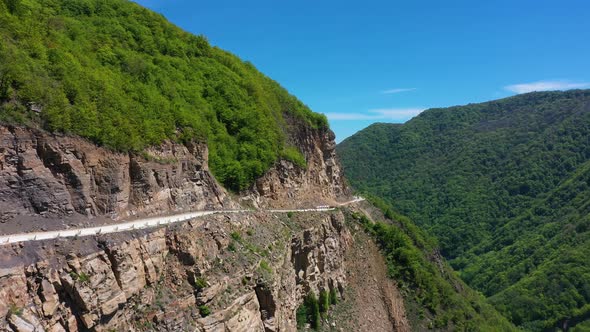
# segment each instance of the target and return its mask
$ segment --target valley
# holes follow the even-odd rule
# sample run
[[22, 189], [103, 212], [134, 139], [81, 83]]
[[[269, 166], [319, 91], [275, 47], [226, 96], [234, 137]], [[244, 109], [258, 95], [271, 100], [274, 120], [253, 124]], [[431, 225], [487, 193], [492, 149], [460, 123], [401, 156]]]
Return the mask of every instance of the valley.
[[341, 143], [338, 148], [347, 177], [358, 190], [386, 199], [388, 205], [405, 215], [439, 241], [442, 253], [468, 284], [488, 296], [491, 302], [517, 325], [534, 330], [566, 325], [568, 321], [586, 316], [590, 299], [587, 282], [590, 270], [587, 258], [589, 248], [587, 220], [589, 146], [590, 94], [587, 89], [563, 92], [544, 92], [525, 94], [492, 102], [442, 109], [428, 110], [403, 125], [375, 124]]
[[[0, 0], [0, 332], [288, 331], [587, 331], [590, 323], [590, 92], [588, 83], [567, 80], [506, 85], [502, 93], [465, 90], [461, 96], [510, 96], [487, 102], [442, 108], [409, 107], [409, 101], [460, 100], [448, 88], [456, 73], [418, 78], [431, 61], [439, 69], [456, 62], [455, 71], [471, 71], [469, 59], [455, 56], [440, 62], [419, 58], [424, 54], [445, 55], [440, 49], [422, 52], [438, 41], [422, 42], [417, 53], [364, 51], [384, 33], [359, 33], [379, 21], [389, 28], [402, 20], [377, 18], [373, 15], [404, 13], [404, 6], [377, 11], [369, 4], [349, 9], [347, 4], [279, 11], [280, 6], [301, 6], [293, 3], [214, 8], [216, 3], [79, 0]], [[379, 75], [405, 78], [421, 87], [377, 88]], [[339, 143], [342, 121], [351, 121], [347, 130], [366, 124], [365, 128]], [[441, 24], [420, 24], [420, 29], [443, 29], [460, 21], [458, 16]], [[380, 40], [380, 48], [395, 45], [412, 48], [412, 37], [402, 42]], [[472, 24], [446, 34], [447, 38], [466, 35]], [[387, 38], [418, 32], [400, 27]], [[354, 25], [370, 10], [371, 23]], [[315, 111], [289, 91], [306, 96]], [[282, 35], [272, 45], [264, 43], [277, 33]], [[429, 8], [419, 8], [417, 23]], [[332, 15], [347, 7], [350, 15]], [[319, 64], [324, 51], [329, 61]]]

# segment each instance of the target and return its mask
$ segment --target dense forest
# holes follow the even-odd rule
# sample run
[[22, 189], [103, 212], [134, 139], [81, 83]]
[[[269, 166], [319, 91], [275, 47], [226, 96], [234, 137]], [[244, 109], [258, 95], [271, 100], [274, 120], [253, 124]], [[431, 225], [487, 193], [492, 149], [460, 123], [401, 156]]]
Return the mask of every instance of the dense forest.
[[590, 89], [573, 91], [532, 93], [480, 104], [428, 110], [404, 124], [374, 124], [344, 141], [337, 147], [347, 177], [356, 189], [384, 198], [391, 205], [437, 239], [443, 254], [469, 285], [479, 290], [510, 320], [525, 329], [539, 330], [557, 327], [587, 326], [590, 318], [590, 201]]
[[395, 280], [404, 296], [406, 309], [414, 331], [429, 329], [455, 331], [514, 331], [519, 330], [489, 304], [483, 296], [466, 285], [459, 279], [438, 252], [436, 242], [415, 225], [410, 219], [394, 212], [386, 202], [378, 198], [367, 195], [368, 200], [383, 212], [383, 218], [375, 217], [375, 213], [371, 219], [361, 212], [352, 212], [347, 218], [360, 224], [367, 233], [371, 235], [379, 246], [386, 260], [389, 276]]
[[[286, 144], [286, 133], [291, 123], [325, 129], [328, 123], [324, 116], [313, 112], [278, 84], [256, 70], [252, 64], [209, 44], [205, 37], [192, 35], [177, 28], [160, 15], [124, 0], [0, 0], [0, 123], [18, 124], [82, 136], [102, 145], [121, 151], [139, 152], [147, 146], [157, 144], [167, 139], [177, 141], [206, 140], [210, 149], [210, 166], [216, 177], [227, 187], [234, 190], [243, 189], [266, 170], [280, 157], [291, 159], [303, 165], [301, 153]], [[287, 122], [286, 117], [296, 120]]]

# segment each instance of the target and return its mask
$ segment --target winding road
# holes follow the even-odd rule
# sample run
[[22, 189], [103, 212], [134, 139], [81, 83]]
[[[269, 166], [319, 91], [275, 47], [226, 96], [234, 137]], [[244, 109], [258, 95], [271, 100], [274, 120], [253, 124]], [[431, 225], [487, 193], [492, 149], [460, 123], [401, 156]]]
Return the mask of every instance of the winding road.
[[[191, 212], [167, 216], [153, 217], [107, 225], [92, 227], [52, 231], [37, 232], [14, 234], [0, 236], [0, 245], [24, 242], [54, 239], [59, 238], [89, 236], [150, 228], [152, 228], [190, 220], [198, 217], [215, 214], [242, 213], [248, 213], [260, 211], [266, 211], [274, 213], [303, 212], [310, 212], [331, 211], [336, 209], [334, 207], [326, 206], [319, 206], [315, 208], [301, 209], [280, 209], [258, 210], [248, 210], [244, 209], [234, 210], [212, 210]], [[336, 204], [342, 206], [364, 201], [362, 197], [357, 197], [350, 201]]]

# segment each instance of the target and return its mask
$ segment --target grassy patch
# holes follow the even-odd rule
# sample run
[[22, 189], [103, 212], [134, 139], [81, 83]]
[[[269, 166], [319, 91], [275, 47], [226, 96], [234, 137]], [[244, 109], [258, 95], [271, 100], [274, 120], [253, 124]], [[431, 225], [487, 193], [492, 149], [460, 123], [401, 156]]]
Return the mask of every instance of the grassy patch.
[[230, 235], [232, 239], [238, 242], [241, 242], [242, 240], [241, 234], [239, 232], [235, 231], [230, 234]]
[[195, 280], [195, 287], [199, 290], [206, 288], [208, 286], [208, 282], [207, 282], [206, 278], [202, 277], [196, 277]]
[[9, 309], [10, 316], [11, 315], [21, 316], [23, 312], [23, 308], [19, 307], [18, 306], [14, 304], [10, 304]]
[[260, 268], [265, 271], [269, 273], [272, 273], [272, 269], [269, 264], [266, 260], [261, 260], [260, 263]]
[[80, 281], [81, 283], [85, 283], [89, 282], [90, 278], [90, 276], [83, 272], [79, 273], [79, 274], [73, 271], [69, 273], [71, 274], [70, 275], [74, 281]]

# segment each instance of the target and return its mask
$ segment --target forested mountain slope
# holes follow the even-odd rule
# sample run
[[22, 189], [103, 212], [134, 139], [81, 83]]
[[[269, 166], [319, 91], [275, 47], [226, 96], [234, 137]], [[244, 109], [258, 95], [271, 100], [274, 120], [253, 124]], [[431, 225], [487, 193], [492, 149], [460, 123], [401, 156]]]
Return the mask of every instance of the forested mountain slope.
[[[309, 203], [300, 199], [302, 193], [315, 204], [347, 193], [334, 152], [334, 138], [323, 115], [316, 114], [248, 63], [170, 24], [161, 16], [126, 0], [0, 0], [0, 220], [6, 234], [27, 231], [22, 220], [41, 230], [74, 227], [74, 222], [97, 224], [106, 216], [110, 218], [171, 213], [184, 209], [210, 209], [276, 200], [283, 206]], [[385, 254], [390, 276], [401, 284], [419, 324], [414, 328], [512, 330], [513, 326], [475, 292], [458, 281], [436, 250], [408, 224], [369, 223], [359, 215], [347, 221], [341, 208], [324, 214], [259, 212], [255, 216], [234, 214], [177, 224], [171, 227], [43, 242], [31, 241], [2, 247], [0, 270], [0, 330], [18, 330], [17, 326], [73, 331], [132, 330], [293, 330], [303, 297], [332, 293], [337, 303], [346, 287], [345, 251], [352, 243], [350, 229], [369, 232]], [[363, 303], [393, 304], [394, 299], [363, 294]], [[352, 261], [384, 261], [361, 251]], [[227, 196], [216, 181], [239, 193]], [[357, 244], [362, 249], [371, 238], [362, 235]], [[354, 308], [365, 321], [364, 308]], [[387, 326], [392, 317], [378, 317]], [[209, 164], [216, 178], [209, 175]]]
[[[456, 331], [514, 331], [519, 330], [496, 310], [480, 293], [475, 291], [460, 280], [438, 251], [435, 242], [406, 217], [395, 213], [385, 202], [376, 197], [366, 196], [371, 203], [362, 204], [360, 209], [347, 214], [347, 218], [362, 226], [365, 233], [371, 236], [378, 245], [385, 259], [388, 276], [394, 279], [404, 296], [404, 302], [409, 321], [413, 331], [433, 330]], [[371, 256], [366, 251], [367, 260]]]
[[531, 93], [486, 103], [426, 111], [404, 124], [374, 124], [341, 143], [337, 148], [347, 176], [353, 187], [387, 199], [399, 212], [407, 215], [438, 239], [444, 255], [467, 283], [483, 292], [514, 323], [535, 330], [557, 326], [573, 325], [588, 318], [590, 298], [590, 220], [588, 216], [590, 199], [590, 90]]
[[281, 156], [303, 165], [305, 161], [297, 150], [286, 144], [290, 125], [315, 127], [328, 127], [324, 116], [313, 112], [276, 83], [256, 70], [254, 66], [219, 48], [210, 46], [205, 38], [182, 31], [157, 14], [128, 1], [118, 0], [107, 1], [77, 0], [68, 1], [2, 0], [0, 4], [0, 123], [15, 123], [82, 136], [102, 145], [118, 150], [139, 152], [147, 146], [158, 144], [167, 139], [177, 141], [206, 140], [211, 152], [210, 164], [217, 179], [231, 189], [243, 189], [266, 170]]

